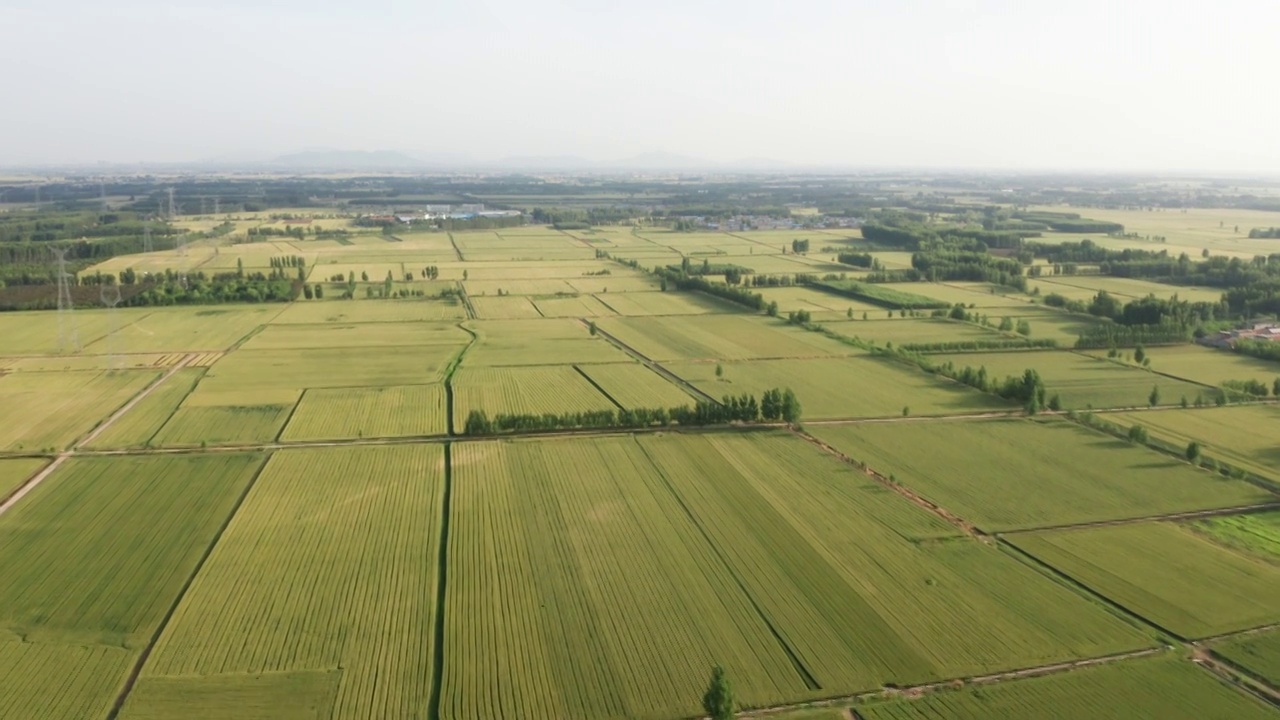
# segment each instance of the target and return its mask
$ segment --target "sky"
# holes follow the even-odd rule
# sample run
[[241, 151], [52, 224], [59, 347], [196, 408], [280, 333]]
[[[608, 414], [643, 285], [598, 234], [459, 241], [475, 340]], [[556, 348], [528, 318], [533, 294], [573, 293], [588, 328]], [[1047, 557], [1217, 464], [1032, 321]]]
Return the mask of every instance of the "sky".
[[264, 159], [307, 149], [396, 150], [419, 156], [495, 161], [511, 157], [574, 156], [602, 162], [648, 153], [670, 153], [724, 164], [760, 158], [806, 166], [1043, 170], [1280, 172], [1280, 133], [1275, 28], [1280, 27], [1280, 4], [1271, 0], [1072, 0], [813, 0], [712, 2], [708, 0], [163, 0], [3, 0], [0, 4], [0, 67], [5, 67], [0, 115], [0, 166]]

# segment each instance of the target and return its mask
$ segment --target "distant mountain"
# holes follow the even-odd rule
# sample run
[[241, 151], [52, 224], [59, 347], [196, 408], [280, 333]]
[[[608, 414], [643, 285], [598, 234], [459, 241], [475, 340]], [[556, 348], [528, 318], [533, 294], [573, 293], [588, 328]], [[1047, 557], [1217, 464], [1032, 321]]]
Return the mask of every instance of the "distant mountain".
[[648, 152], [620, 160], [609, 162], [598, 163], [599, 167], [611, 169], [662, 171], [696, 171], [714, 169], [717, 163], [703, 159], [670, 153], [660, 152]]

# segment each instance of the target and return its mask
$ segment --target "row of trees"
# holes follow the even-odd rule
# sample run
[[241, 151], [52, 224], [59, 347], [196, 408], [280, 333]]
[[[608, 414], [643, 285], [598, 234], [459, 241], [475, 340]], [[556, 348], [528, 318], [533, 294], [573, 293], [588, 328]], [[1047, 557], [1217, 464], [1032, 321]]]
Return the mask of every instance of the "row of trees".
[[491, 416], [483, 410], [472, 410], [466, 418], [463, 431], [464, 435], [483, 435], [519, 431], [544, 431], [578, 429], [663, 427], [674, 425], [689, 427], [727, 424], [783, 421], [794, 424], [800, 421], [801, 405], [790, 388], [765, 390], [759, 401], [752, 395], [726, 396], [718, 403], [700, 401], [693, 405], [668, 408], [644, 408], [610, 409], [580, 412], [533, 414], [499, 413]]

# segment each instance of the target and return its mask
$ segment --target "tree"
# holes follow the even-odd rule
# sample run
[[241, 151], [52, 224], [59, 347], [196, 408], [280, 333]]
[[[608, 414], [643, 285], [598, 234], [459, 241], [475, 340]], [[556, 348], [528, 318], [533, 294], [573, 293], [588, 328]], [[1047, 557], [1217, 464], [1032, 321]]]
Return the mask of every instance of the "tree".
[[303, 288], [304, 297], [309, 300], [313, 298], [314, 295], [312, 287], [309, 285], [304, 285]]
[[[847, 318], [852, 319], [853, 319], [854, 315], [852, 306], [847, 309]], [[1278, 379], [1277, 382], [1280, 383], [1280, 379]]]
[[1130, 427], [1128, 433], [1128, 437], [1131, 442], [1145, 444], [1148, 440], [1148, 432], [1142, 425], [1135, 425]]
[[902, 416], [904, 417], [908, 417], [910, 413], [910, 409], [909, 406], [904, 406], [902, 409]]
[[777, 317], [778, 313], [778, 305], [776, 301], [770, 301], [766, 308], [767, 314], [771, 317]]
[[703, 709], [710, 716], [711, 720], [732, 720], [735, 712], [735, 704], [731, 684], [722, 666], [716, 665], [713, 669], [709, 686], [702, 700]]
[[783, 392], [781, 398], [781, 416], [784, 421], [790, 424], [796, 424], [800, 421], [801, 413], [801, 406], [798, 399], [790, 388], [786, 388]]
[[866, 311], [865, 310], [862, 314], [862, 320], [866, 320], [868, 319], [868, 315]]
[[1048, 409], [1052, 411], [1060, 411], [1062, 408], [1060, 397], [1058, 394], [1054, 394], [1049, 400], [1048, 405]]
[[1138, 344], [1135, 349], [1134, 354], [1134, 358], [1137, 363], [1142, 364], [1146, 358], [1146, 354], [1144, 346], [1142, 344]]
[[1013, 331], [1014, 327], [1013, 320], [1008, 317], [1003, 317], [998, 328], [1000, 331], [1009, 332]]
[[1153, 407], [1159, 404], [1160, 400], [1160, 396], [1158, 386], [1154, 386], [1148, 398], [1149, 405]]
[[367, 271], [362, 271], [361, 276], [362, 281], [367, 282], [368, 282], [369, 279]]
[[596, 336], [598, 331], [596, 324], [593, 320], [589, 324], [589, 334], [592, 336]]
[[323, 299], [323, 287], [320, 283], [316, 283], [314, 289], [315, 299]]
[[1017, 322], [1016, 331], [1017, 333], [1024, 336], [1030, 336], [1031, 332], [1031, 328], [1029, 322], [1025, 320], [1021, 320]]
[[1185, 452], [1185, 456], [1188, 461], [1194, 464], [1197, 463], [1201, 455], [1201, 449], [1198, 443], [1192, 440], [1187, 446]]
[[715, 370], [715, 375], [718, 379], [723, 377], [724, 371], [722, 364], [717, 363]]
[[1280, 378], [1276, 378], [1273, 385], [1273, 395], [1280, 397]]
[[465, 281], [469, 279], [469, 274], [467, 269], [464, 269], [462, 275], [462, 279]]
[[485, 434], [491, 434], [493, 431], [493, 425], [487, 414], [482, 410], [472, 410], [469, 414], [465, 422], [464, 429], [464, 434], [470, 435]]

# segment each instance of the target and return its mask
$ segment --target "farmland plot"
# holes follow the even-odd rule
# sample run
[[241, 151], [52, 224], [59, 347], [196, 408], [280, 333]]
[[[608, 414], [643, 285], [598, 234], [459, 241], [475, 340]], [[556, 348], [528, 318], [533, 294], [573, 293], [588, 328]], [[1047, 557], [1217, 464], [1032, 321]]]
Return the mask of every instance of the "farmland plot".
[[0, 450], [27, 450], [51, 448], [64, 449], [110, 415], [159, 376], [158, 370], [109, 372], [38, 372], [16, 373], [0, 376], [0, 405], [11, 418], [21, 418], [22, 422], [9, 422], [0, 427]]
[[[746, 393], [759, 397], [769, 388], [788, 387], [796, 393], [807, 419], [826, 419], [900, 416], [904, 405], [915, 415], [943, 415], [1012, 409], [1011, 405], [1001, 399], [911, 368], [873, 357], [789, 360], [758, 360], [726, 363], [684, 362], [664, 363], [668, 370], [715, 398]], [[721, 376], [715, 375], [717, 366], [721, 368]]]
[[1262, 720], [1276, 717], [1263, 703], [1235, 689], [1186, 660], [1166, 655], [1084, 668], [1063, 673], [953, 691], [942, 691], [919, 698], [857, 708], [859, 715], [867, 720], [931, 720], [942, 717], [952, 720], [1020, 720], [1033, 717], [1042, 720], [1072, 720], [1084, 716], [1097, 720], [1127, 720], [1138, 717], [1171, 720]]
[[591, 336], [585, 326], [575, 320], [565, 319], [548, 319], [539, 321], [504, 322], [492, 321], [476, 322], [471, 325], [479, 338], [463, 359], [466, 367], [486, 367], [588, 363], [629, 362], [631, 358], [602, 338]]
[[454, 432], [460, 432], [467, 416], [473, 410], [481, 410], [492, 416], [500, 413], [511, 414], [536, 414], [574, 412], [615, 409], [615, 405], [571, 366], [510, 367], [506, 368], [472, 368], [464, 366], [455, 373], [452, 380], [454, 395]]
[[1193, 523], [1192, 527], [1206, 534], [1217, 541], [1250, 554], [1280, 563], [1280, 510], [1256, 513], [1224, 516], [1212, 518]]
[[614, 314], [610, 309], [594, 297], [589, 295], [577, 295], [573, 296], [548, 298], [537, 298], [533, 301], [540, 314], [545, 317], [592, 317], [605, 316]]
[[483, 319], [497, 319], [538, 318], [542, 317], [537, 308], [529, 298], [524, 296], [505, 296], [501, 297], [473, 296], [468, 299], [478, 318]]
[[1141, 524], [1018, 535], [1012, 540], [1018, 546], [1134, 612], [1184, 637], [1196, 638], [1251, 628], [1280, 621], [1280, 606], [1274, 600], [1280, 596], [1280, 565], [1230, 549], [1175, 523], [1146, 523]]
[[[316, 348], [304, 350], [241, 350], [226, 355], [213, 366], [198, 387], [197, 394], [209, 396], [208, 404], [217, 404], [219, 395], [241, 396], [285, 391], [285, 395], [295, 399], [302, 388], [373, 387], [424, 384], [440, 381], [446, 367], [465, 345], [432, 344], [411, 347], [351, 348]], [[238, 398], [221, 404], [244, 403]], [[276, 395], [266, 402], [280, 403]]]
[[1236, 637], [1213, 646], [1214, 653], [1247, 670], [1275, 686], [1280, 683], [1280, 632], [1273, 630], [1267, 632]]
[[741, 308], [700, 293], [686, 293], [670, 292], [649, 292], [618, 294], [602, 294], [597, 298], [617, 314], [629, 316], [686, 315], [741, 312]]
[[[459, 302], [416, 299], [326, 301], [306, 301], [290, 303], [285, 311], [272, 320], [273, 324], [366, 323], [453, 320], [466, 319], [465, 307]], [[453, 283], [441, 284], [453, 287]]]
[[1153, 436], [1177, 446], [1184, 446], [1194, 440], [1201, 445], [1205, 456], [1267, 476], [1280, 479], [1280, 446], [1276, 442], [1276, 429], [1280, 424], [1280, 405], [1250, 405], [1206, 408], [1159, 412], [1109, 413], [1102, 418], [1123, 426], [1139, 424], [1148, 429]]
[[206, 371], [202, 368], [184, 368], [177, 371], [87, 445], [91, 448], [123, 448], [143, 446], [161, 429], [192, 390]]
[[901, 319], [885, 322], [864, 322], [860, 320], [847, 320], [828, 323], [824, 325], [846, 337], [854, 337], [882, 345], [907, 346], [920, 344], [995, 341], [1017, 341], [1017, 337], [1002, 334], [997, 331], [968, 323], [937, 319]]
[[649, 368], [633, 363], [579, 365], [579, 370], [586, 375], [618, 404], [625, 408], [669, 408], [694, 404], [693, 397]]
[[0, 669], [6, 679], [6, 691], [0, 694], [0, 717], [78, 718], [103, 715], [117, 695], [135, 658], [157, 628], [262, 461], [259, 456], [222, 455], [215, 457], [169, 457], [72, 459], [0, 519], [0, 631]]
[[575, 718], [672, 717], [693, 713], [711, 663], [726, 663], [745, 704], [758, 705], [809, 695], [804, 681], [707, 543], [663, 486], [639, 447], [629, 438], [536, 442], [465, 443], [454, 447], [453, 521], [450, 535], [447, 607], [468, 609], [446, 614], [446, 645], [441, 716], [461, 720], [506, 716]]
[[271, 325], [240, 346], [245, 350], [283, 350], [396, 347], [400, 346], [445, 345], [459, 346], [467, 343], [470, 337], [453, 323], [401, 322], [314, 325], [296, 324]]
[[[992, 532], [1066, 524], [1152, 516], [1157, 514], [1264, 503], [1275, 497], [1248, 483], [1227, 479], [1157, 453], [1066, 422], [1017, 420], [972, 422], [921, 422], [812, 427], [810, 432], [851, 457], [921, 493], [930, 500]], [[1087, 462], [1064, 461], [1064, 458], [1088, 458]]]
[[1147, 350], [1153, 370], [1186, 379], [1193, 382], [1216, 386], [1228, 380], [1258, 380], [1270, 387], [1274, 379], [1280, 376], [1280, 366], [1275, 363], [1228, 351], [1194, 345], [1169, 347], [1155, 347]]
[[821, 335], [761, 317], [738, 315], [692, 315], [675, 319], [644, 317], [603, 318], [598, 323], [599, 327], [650, 359], [661, 361], [707, 359], [723, 360], [843, 356], [862, 354], [859, 350]]
[[225, 351], [256, 328], [269, 322], [283, 311], [285, 305], [263, 305], [265, 306], [195, 307], [157, 308], [131, 323], [122, 323], [118, 334], [109, 342], [104, 339], [85, 345], [86, 351], [100, 353], [110, 352], [113, 345], [118, 351], [144, 352]]
[[306, 391], [281, 436], [283, 440], [310, 440], [415, 436], [447, 433], [446, 393], [440, 384], [402, 387], [374, 388], [321, 389]]
[[566, 280], [577, 292], [585, 294], [597, 293], [606, 295], [611, 294], [658, 291], [660, 287], [658, 282], [649, 276], [622, 276], [612, 275], [575, 278], [570, 278]]
[[152, 443], [158, 446], [182, 446], [263, 443], [274, 441], [291, 414], [294, 406], [284, 405], [263, 405], [259, 406], [211, 406], [178, 408], [152, 439]]
[[[174, 698], [189, 693], [227, 704], [209, 709], [223, 716], [240, 716], [237, 697], [256, 695], [260, 717], [278, 717], [300, 705], [324, 705], [313, 717], [338, 718], [426, 717], [431, 684], [437, 571], [444, 477], [444, 452], [438, 445], [406, 445], [375, 448], [335, 448], [279, 451], [274, 455], [174, 613], [151, 656], [123, 718], [161, 717]], [[262, 683], [279, 673], [300, 673], [293, 681]]]
[[1146, 407], [1152, 387], [1158, 388], [1161, 404], [1174, 405], [1184, 396], [1194, 400], [1197, 394], [1209, 390], [1203, 386], [1154, 374], [1140, 369], [1064, 351], [1040, 351], [1036, 352], [970, 353], [935, 356], [937, 361], [951, 360], [957, 367], [985, 368], [991, 377], [1021, 376], [1026, 369], [1033, 368], [1041, 375], [1050, 395], [1059, 394], [1064, 407], [1073, 409]]
[[636, 438], [671, 488], [800, 663], [828, 696], [894, 683], [900, 685], [1040, 664], [1148, 645], [1152, 640], [1100, 607], [995, 548], [963, 538], [941, 543], [909, 542], [903, 531], [940, 521], [893, 495], [903, 508], [885, 514], [863, 501], [859, 488], [871, 482], [856, 469], [787, 434], [750, 434]]
[[0, 503], [22, 485], [39, 470], [47, 464], [48, 460], [40, 459], [19, 458], [0, 460]]

